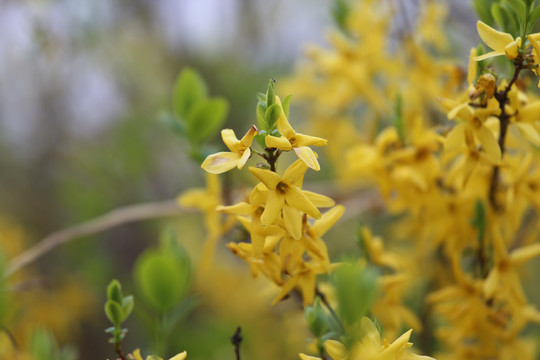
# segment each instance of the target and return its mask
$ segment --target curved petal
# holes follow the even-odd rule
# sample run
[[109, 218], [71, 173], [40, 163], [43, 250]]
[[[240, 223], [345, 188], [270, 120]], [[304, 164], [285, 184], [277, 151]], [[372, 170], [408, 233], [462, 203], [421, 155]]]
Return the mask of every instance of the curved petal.
[[251, 127], [242, 138], [240, 141], [241, 145], [246, 148], [249, 148], [252, 144], [254, 136], [257, 135], [258, 131], [257, 127], [254, 125], [251, 126]]
[[182, 352], [169, 359], [170, 360], [184, 360], [187, 356], [187, 352], [185, 351]]
[[310, 356], [303, 353], [300, 353], [298, 354], [301, 359], [302, 360], [322, 360], [322, 358], [313, 356]]
[[317, 157], [311, 148], [304, 146], [300, 147], [297, 147], [293, 148], [293, 149], [298, 157], [300, 159], [309, 167], [317, 171], [321, 170], [320, 169], [320, 166], [317, 160]]
[[243, 152], [239, 160], [238, 159], [237, 167], [240, 171], [241, 170], [251, 155], [251, 151], [249, 147], [248, 146]]
[[283, 181], [291, 185], [301, 187], [303, 182], [304, 176], [308, 168], [305, 163], [301, 160], [297, 160], [288, 167], [284, 173], [283, 177]]
[[265, 226], [271, 225], [275, 220], [277, 216], [281, 213], [282, 208], [284, 204], [284, 198], [282, 195], [278, 194], [274, 191], [270, 191], [267, 200], [265, 208], [263, 213], [261, 216], [261, 223]]
[[477, 56], [473, 58], [473, 60], [478, 61], [484, 60], [488, 58], [495, 57], [503, 55], [505, 55], [505, 52], [503, 51], [494, 51], [487, 53], [480, 56]]
[[242, 146], [240, 142], [237, 138], [234, 131], [231, 129], [223, 129], [221, 132], [222, 137], [223, 141], [228, 148], [233, 152], [239, 152], [242, 150]]
[[302, 213], [298, 210], [284, 203], [283, 208], [283, 218], [287, 232], [295, 239], [298, 240], [302, 237]]
[[265, 136], [265, 145], [270, 148], [277, 148], [283, 150], [288, 151], [292, 150], [292, 146], [288, 139], [284, 136], [278, 137], [270, 135]]
[[323, 146], [327, 145], [328, 141], [325, 139], [317, 137], [296, 133], [294, 142], [296, 146], [308, 146], [312, 145], [317, 146]]
[[261, 181], [270, 191], [274, 191], [275, 190], [278, 183], [282, 181], [281, 177], [276, 173], [269, 170], [262, 169], [254, 167], [249, 167], [249, 171]]
[[475, 61], [473, 60], [476, 56], [477, 53], [476, 48], [472, 48], [470, 51], [468, 67], [468, 71], [467, 80], [468, 84], [473, 84], [476, 78], [477, 74], [477, 65]]
[[332, 199], [326, 196], [309, 191], [303, 190], [303, 192], [312, 203], [317, 207], [330, 207], [334, 205], [335, 201]]
[[281, 101], [278, 96], [275, 97], [276, 103], [280, 104], [281, 110], [281, 114], [277, 121], [277, 128], [279, 132], [287, 138], [291, 138], [295, 136], [295, 132], [288, 121], [284, 111], [281, 104]]
[[229, 214], [238, 215], [250, 215], [252, 211], [252, 205], [249, 204], [245, 202], [241, 202], [236, 204], [228, 206], [218, 206], [215, 211], [224, 212]]
[[324, 235], [339, 219], [343, 215], [345, 208], [341, 205], [337, 205], [322, 215], [321, 218], [316, 221], [311, 227], [312, 231], [319, 237]]
[[486, 24], [481, 21], [477, 21], [477, 29], [480, 37], [484, 43], [494, 50], [499, 51], [504, 51], [505, 47], [510, 43], [514, 41], [513, 37], [510, 34], [498, 31], [492, 28]]
[[515, 124], [518, 128], [523, 136], [532, 143], [537, 146], [540, 146], [540, 136], [538, 133], [537, 129], [532, 125], [528, 123], [520, 122], [516, 122]]
[[536, 101], [528, 104], [520, 109], [518, 114], [518, 118], [522, 121], [529, 122], [533, 122], [539, 120], [540, 120], [540, 101]]
[[324, 348], [329, 355], [330, 355], [332, 359], [337, 360], [345, 360], [347, 357], [347, 350], [345, 346], [339, 342], [335, 340], [328, 340], [324, 342]]
[[511, 60], [515, 59], [518, 55], [518, 49], [521, 45], [521, 37], [518, 37], [517, 39], [508, 44], [505, 48], [505, 54], [507, 58]]
[[494, 162], [500, 162], [501, 158], [501, 150], [497, 141], [493, 133], [484, 126], [482, 126], [474, 132], [480, 142], [485, 151], [487, 156]]
[[210, 173], [215, 174], [220, 174], [224, 172], [228, 171], [237, 166], [240, 155], [239, 153], [229, 152], [219, 152], [208, 156], [201, 165], [201, 168]]
[[301, 190], [298, 187], [292, 186], [287, 190], [287, 193], [285, 195], [285, 200], [287, 204], [301, 211], [314, 218], [318, 219], [321, 217], [321, 213], [319, 211]]

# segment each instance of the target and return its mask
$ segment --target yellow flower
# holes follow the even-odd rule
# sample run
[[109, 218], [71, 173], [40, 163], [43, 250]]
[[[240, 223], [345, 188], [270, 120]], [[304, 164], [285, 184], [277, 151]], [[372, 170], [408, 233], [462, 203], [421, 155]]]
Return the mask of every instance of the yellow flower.
[[304, 174], [307, 169], [299, 160], [290, 166], [284, 173], [283, 178], [274, 172], [253, 167], [249, 168], [250, 172], [258, 178], [266, 187], [269, 190], [264, 211], [260, 218], [261, 222], [265, 226], [271, 225], [283, 210], [283, 217], [286, 229], [291, 229], [297, 226], [296, 223], [301, 222], [302, 212], [314, 218], [320, 218], [321, 214], [317, 208], [302, 190], [298, 187], [302, 182]]
[[[266, 136], [265, 141], [267, 147], [276, 148], [287, 151], [294, 150], [299, 159], [303, 161], [308, 166], [316, 171], [320, 171], [320, 166], [317, 160], [317, 156], [308, 146], [312, 145], [317, 146], [323, 146], [327, 144], [327, 140], [320, 138], [302, 134], [296, 133], [289, 123], [282, 107], [281, 109], [281, 114], [277, 121], [277, 128], [282, 136], [278, 137], [270, 135]], [[281, 102], [278, 96], [276, 96], [276, 103], [281, 106]]]
[[498, 31], [489, 26], [481, 21], [477, 21], [477, 29], [480, 36], [484, 43], [494, 50], [494, 51], [475, 57], [474, 60], [479, 61], [492, 57], [504, 55], [511, 60], [515, 59], [518, 55], [518, 49], [521, 45], [522, 38], [519, 37], [514, 40], [510, 34]]
[[206, 171], [213, 174], [219, 174], [230, 170], [236, 166], [240, 170], [250, 157], [251, 153], [250, 147], [254, 137], [258, 132], [257, 128], [253, 125], [244, 136], [241, 140], [237, 139], [233, 129], [225, 129], [221, 132], [224, 143], [231, 151], [229, 152], [221, 152], [209, 155], [204, 161], [201, 166]]
[[[333, 360], [415, 360], [419, 359], [427, 360], [433, 358], [426, 356], [421, 356], [407, 351], [412, 345], [409, 340], [412, 330], [407, 331], [391, 344], [386, 341], [381, 342], [380, 334], [375, 325], [369, 318], [365, 317], [361, 319], [362, 338], [349, 349], [348, 349], [341, 343], [335, 340], [327, 340], [324, 344], [324, 348]], [[320, 360], [320, 358], [303, 354], [299, 354], [302, 360]]]
[[[534, 58], [534, 63], [537, 67], [534, 70], [536, 74], [540, 76], [540, 71], [538, 67], [539, 65], [540, 67], [540, 33], [536, 34], [534, 34], [528, 35], [528, 39], [533, 48], [532, 53], [532, 54]], [[540, 87], [540, 83], [539, 81], [538, 87]]]
[[[180, 353], [169, 359], [170, 360], [183, 360], [187, 357], [187, 352], [185, 350], [184, 352]], [[137, 350], [133, 351], [132, 356], [135, 360], [143, 360], [139, 349], [135, 349]], [[154, 355], [151, 355], [147, 356], [146, 360], [162, 360], [162, 358]]]
[[291, 291], [296, 287], [299, 287], [302, 294], [304, 307], [310, 305], [313, 301], [315, 293], [316, 279], [316, 275], [329, 272], [319, 264], [315, 263], [309, 263], [302, 261], [298, 265], [295, 273], [284, 283], [280, 293], [278, 295], [273, 301], [273, 305], [281, 300]]

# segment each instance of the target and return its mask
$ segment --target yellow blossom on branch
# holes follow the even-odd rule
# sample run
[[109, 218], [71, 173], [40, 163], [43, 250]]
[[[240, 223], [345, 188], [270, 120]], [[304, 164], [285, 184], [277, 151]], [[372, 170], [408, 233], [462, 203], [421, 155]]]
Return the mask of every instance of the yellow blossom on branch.
[[224, 143], [231, 151], [229, 152], [221, 152], [209, 155], [202, 164], [201, 167], [208, 172], [214, 174], [219, 174], [230, 170], [235, 167], [242, 170], [242, 168], [250, 157], [251, 153], [250, 147], [254, 137], [258, 132], [257, 128], [253, 125], [244, 136], [241, 140], [237, 139], [233, 129], [225, 129], [221, 132]]
[[510, 34], [498, 31], [489, 26], [481, 21], [477, 21], [477, 30], [483, 42], [495, 51], [493, 51], [480, 56], [476, 56], [473, 60], [480, 61], [492, 57], [504, 55], [511, 60], [515, 59], [518, 55], [518, 49], [521, 45], [522, 40], [521, 37], [514, 39]]

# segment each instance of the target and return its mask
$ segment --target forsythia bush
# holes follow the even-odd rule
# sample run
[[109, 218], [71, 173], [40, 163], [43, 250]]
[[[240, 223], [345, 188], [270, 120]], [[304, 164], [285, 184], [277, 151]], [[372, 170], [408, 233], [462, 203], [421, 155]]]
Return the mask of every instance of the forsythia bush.
[[[441, 2], [423, 1], [419, 17], [414, 19], [394, 1], [360, 0], [336, 0], [334, 10], [337, 27], [329, 35], [329, 48], [311, 47], [291, 78], [269, 82], [265, 93], [259, 94], [253, 121], [245, 124], [240, 137], [231, 129], [221, 129], [229, 107], [223, 98], [209, 98], [204, 80], [192, 69], [184, 69], [176, 82], [169, 124], [190, 145], [190, 155], [206, 172], [206, 188], [189, 189], [176, 199], [180, 208], [196, 208], [203, 212], [206, 238], [194, 267], [194, 282], [209, 282], [212, 267], [219, 270], [222, 244], [248, 265], [241, 270], [268, 280], [269, 306], [292, 301], [297, 311], [303, 307], [305, 323], [312, 335], [307, 347], [296, 352], [302, 360], [479, 359], [537, 359], [539, 343], [529, 325], [540, 323], [540, 312], [530, 300], [522, 266], [540, 255], [539, 231], [540, 195], [540, 100], [535, 77], [540, 74], [540, 33], [533, 33], [540, 11], [534, 0], [474, 0], [480, 19], [476, 27], [482, 43], [471, 50], [466, 71], [446, 55], [450, 46], [442, 27], [448, 10]], [[188, 294], [192, 281], [190, 260], [182, 246], [182, 234], [164, 231], [158, 249], [147, 249], [135, 263], [135, 284], [141, 296], [124, 296], [119, 281], [110, 282], [104, 311], [112, 326], [106, 330], [111, 336], [111, 354], [120, 359], [143, 360], [140, 349], [125, 352], [125, 322], [141, 300], [149, 310], [141, 310], [153, 338], [150, 351], [169, 356], [172, 332], [196, 304]], [[345, 237], [359, 250], [338, 258], [331, 258], [333, 243], [324, 239], [348, 220], [359, 219], [358, 204], [366, 201], [363, 195], [376, 192], [376, 206], [388, 213], [382, 230], [363, 225]], [[4, 303], [16, 301], [18, 294], [7, 291], [14, 268], [8, 260], [0, 262], [5, 273], [0, 318], [7, 337], [1, 338], [1, 358], [46, 359], [36, 339], [26, 350], [10, 340], [21, 319], [5, 310]], [[335, 190], [312, 192], [310, 180], [320, 178], [335, 180]], [[220, 131], [226, 151], [209, 152], [205, 143]], [[239, 327], [231, 338], [236, 359], [240, 359], [242, 338]], [[58, 358], [73, 359], [69, 352], [53, 343]], [[188, 356], [184, 350], [169, 359], [182, 360]], [[162, 358], [150, 354], [146, 360]]]

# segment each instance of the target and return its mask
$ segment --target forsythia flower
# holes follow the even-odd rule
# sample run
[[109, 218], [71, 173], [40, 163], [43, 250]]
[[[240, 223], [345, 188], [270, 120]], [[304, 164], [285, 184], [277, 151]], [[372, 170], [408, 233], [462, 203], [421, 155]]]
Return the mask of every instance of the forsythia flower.
[[479, 61], [492, 57], [503, 55], [512, 60], [518, 56], [518, 49], [521, 45], [522, 38], [519, 37], [514, 40], [510, 34], [498, 31], [489, 26], [481, 21], [477, 21], [477, 26], [478, 32], [481, 38], [493, 51], [480, 56], [475, 57], [474, 60]]
[[[170, 360], [182, 360], [186, 359], [187, 355], [186, 351], [183, 352], [178, 354], [169, 359]], [[132, 358], [136, 360], [143, 360], [139, 349], [136, 349], [132, 354]], [[162, 360], [162, 358], [154, 355], [151, 355], [147, 356], [146, 360]]]
[[[324, 344], [324, 348], [333, 360], [423, 360], [434, 359], [430, 357], [418, 355], [411, 352], [407, 351], [413, 344], [409, 342], [409, 340], [412, 330], [407, 331], [391, 344], [386, 341], [381, 342], [380, 334], [375, 325], [369, 318], [365, 317], [361, 319], [362, 338], [354, 344], [348, 349], [341, 343], [335, 340], [327, 340]], [[321, 358], [302, 354], [298, 354], [302, 360], [321, 360]]]
[[[532, 35], [528, 35], [528, 39], [533, 48], [532, 53], [534, 59], [534, 63], [537, 67], [534, 70], [535, 73], [540, 76], [540, 72], [539, 68], [540, 64], [540, 34], [530, 34]], [[537, 86], [540, 87], [540, 81]]]
[[[316, 171], [320, 171], [320, 166], [317, 160], [316, 154], [308, 146], [312, 145], [317, 146], [323, 146], [327, 144], [327, 140], [320, 138], [302, 134], [296, 133], [289, 123], [282, 107], [281, 109], [281, 114], [277, 121], [277, 128], [281, 135], [283, 136], [279, 137], [268, 135], [265, 139], [266, 146], [276, 148], [287, 151], [294, 150], [299, 159], [300, 159], [308, 166]], [[278, 96], [276, 96], [276, 102], [281, 108], [281, 102]]]
[[225, 129], [221, 132], [224, 143], [231, 151], [229, 152], [221, 152], [209, 155], [204, 161], [201, 166], [206, 171], [213, 174], [219, 174], [230, 170], [236, 166], [240, 170], [250, 157], [251, 153], [250, 147], [254, 137], [258, 132], [257, 128], [253, 125], [244, 136], [241, 140], [238, 140], [233, 130], [229, 129]]

